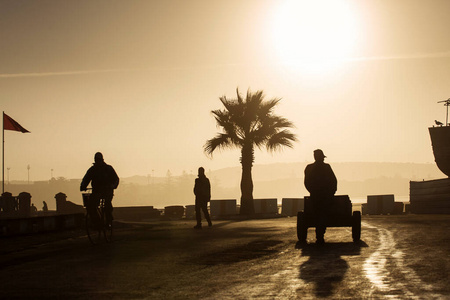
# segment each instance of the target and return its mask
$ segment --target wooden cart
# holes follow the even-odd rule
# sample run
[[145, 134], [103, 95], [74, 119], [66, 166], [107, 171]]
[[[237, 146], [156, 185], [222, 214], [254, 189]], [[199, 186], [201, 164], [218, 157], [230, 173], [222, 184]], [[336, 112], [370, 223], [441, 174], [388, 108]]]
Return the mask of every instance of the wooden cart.
[[[348, 195], [336, 195], [333, 199], [327, 219], [326, 227], [352, 227], [352, 237], [354, 242], [358, 242], [360, 240], [361, 232], [361, 212], [359, 211], [352, 212], [352, 204]], [[306, 242], [307, 236], [308, 228], [317, 226], [317, 219], [314, 213], [313, 201], [309, 197], [305, 197], [304, 207], [304, 211], [298, 212], [297, 219], [297, 234], [299, 242]]]

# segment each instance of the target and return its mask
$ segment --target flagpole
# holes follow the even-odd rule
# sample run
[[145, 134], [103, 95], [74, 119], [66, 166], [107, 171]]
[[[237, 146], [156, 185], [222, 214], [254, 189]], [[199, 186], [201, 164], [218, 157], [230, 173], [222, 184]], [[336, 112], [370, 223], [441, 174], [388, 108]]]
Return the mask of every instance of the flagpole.
[[2, 195], [4, 192], [4, 145], [5, 141], [4, 136], [4, 112], [3, 110], [2, 119]]

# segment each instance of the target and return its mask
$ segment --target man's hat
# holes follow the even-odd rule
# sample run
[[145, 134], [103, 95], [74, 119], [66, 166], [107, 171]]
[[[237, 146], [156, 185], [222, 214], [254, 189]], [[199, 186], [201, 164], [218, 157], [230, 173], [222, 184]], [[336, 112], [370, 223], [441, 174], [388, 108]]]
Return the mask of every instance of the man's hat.
[[97, 152], [94, 157], [94, 161], [97, 162], [102, 162], [103, 160], [103, 156], [101, 152]]
[[318, 155], [322, 157], [326, 158], [326, 157], [321, 149], [318, 149], [314, 150], [314, 155]]

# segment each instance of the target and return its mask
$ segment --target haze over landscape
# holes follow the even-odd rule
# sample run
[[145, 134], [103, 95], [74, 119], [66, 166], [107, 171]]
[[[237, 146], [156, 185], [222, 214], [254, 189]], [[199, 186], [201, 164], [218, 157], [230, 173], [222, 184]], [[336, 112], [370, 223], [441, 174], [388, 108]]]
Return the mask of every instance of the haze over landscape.
[[[333, 168], [338, 180], [337, 194], [349, 195], [353, 203], [366, 202], [367, 195], [388, 194], [394, 194], [396, 201], [409, 202], [409, 182], [442, 178], [442, 173], [435, 164], [389, 163], [334, 163]], [[168, 173], [163, 177], [140, 176], [122, 177], [120, 187], [115, 191], [114, 206], [153, 206], [159, 208], [163, 208], [170, 205], [190, 205], [194, 204], [193, 183], [197, 173], [185, 172], [179, 176]], [[303, 173], [306, 163], [277, 163], [273, 164], [255, 165], [253, 170], [254, 194], [255, 199], [268, 198], [276, 198], [280, 204], [283, 198], [299, 198], [309, 195], [303, 184], [304, 177]], [[82, 202], [79, 190], [81, 179], [54, 178], [50, 180], [38, 181], [28, 184], [27, 180], [6, 182], [5, 189], [15, 195], [25, 191], [31, 193], [33, 203], [41, 210], [43, 200], [47, 202], [49, 209], [56, 209], [55, 195], [61, 192], [65, 193], [68, 200], [81, 206]], [[206, 174], [210, 179], [212, 187], [211, 195], [213, 200], [222, 199], [240, 199], [240, 190], [241, 168], [237, 166], [215, 170], [207, 170]]]
[[450, 0], [0, 0], [0, 109], [3, 113], [2, 192], [0, 199], [0, 299], [416, 299], [449, 299], [450, 249], [450, 123], [447, 116], [450, 103]]
[[293, 148], [272, 155], [262, 151], [256, 151], [256, 164], [313, 162], [312, 150], [322, 148], [331, 166], [346, 162], [387, 162], [435, 164], [427, 128], [433, 125], [435, 119], [445, 122], [445, 108], [436, 102], [450, 98], [450, 41], [448, 37], [450, 2], [443, 0], [430, 2], [414, 0], [378, 1], [236, 1], [54, 1], [0, 1], [0, 108], [32, 133], [25, 134], [5, 130], [5, 166], [10, 180], [26, 180], [29, 164], [31, 181], [48, 180], [52, 177], [81, 178], [92, 162], [95, 151], [103, 152], [106, 162], [113, 165], [120, 177], [142, 176], [165, 177], [169, 169], [172, 175], [195, 173], [199, 165], [210, 171], [239, 166], [239, 150], [216, 152], [212, 160], [203, 153], [203, 145], [218, 132], [210, 111], [221, 108], [220, 96], [235, 97], [237, 86], [241, 92], [264, 90], [267, 99], [283, 98], [275, 112], [293, 122], [298, 139]]

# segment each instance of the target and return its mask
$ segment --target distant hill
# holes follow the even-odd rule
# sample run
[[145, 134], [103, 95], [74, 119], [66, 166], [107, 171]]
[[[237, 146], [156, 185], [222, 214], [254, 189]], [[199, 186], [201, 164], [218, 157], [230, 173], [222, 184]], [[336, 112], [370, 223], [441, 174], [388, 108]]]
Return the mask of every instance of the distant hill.
[[[353, 163], [331, 163], [338, 180], [338, 194], [348, 194], [353, 199], [365, 199], [367, 195], [382, 194], [393, 194], [397, 197], [409, 198], [409, 181], [417, 181], [443, 178], [447, 177], [433, 164], [391, 163]], [[194, 203], [193, 186], [196, 175], [184, 173], [180, 176], [153, 177], [149, 176], [134, 176], [121, 179], [121, 183], [115, 193], [114, 206], [142, 206], [151, 205], [160, 208], [170, 205], [186, 205]], [[254, 193], [254, 198], [276, 198], [280, 200], [284, 197], [302, 197], [308, 194], [303, 183], [303, 174], [306, 163], [276, 163], [264, 165], [255, 165], [253, 169]], [[31, 185], [26, 182], [13, 182], [6, 184], [5, 188], [15, 196], [24, 191], [32, 193], [32, 201], [38, 208], [42, 208], [42, 201], [46, 200], [50, 209], [55, 209], [56, 205], [54, 198], [56, 193], [63, 192], [68, 196], [68, 200], [81, 205], [81, 195], [79, 189], [81, 179], [70, 179], [59, 178], [48, 181], [33, 182]], [[206, 172], [211, 181], [213, 199], [240, 199], [241, 168], [239, 166]]]
[[[368, 195], [381, 194], [393, 194], [404, 197], [409, 196], [409, 181], [436, 179], [445, 177], [434, 164], [396, 163], [383, 163], [352, 162], [348, 163], [331, 163], [338, 180], [338, 194], [347, 194], [353, 197], [364, 198]], [[265, 198], [302, 197], [308, 194], [303, 184], [303, 173], [307, 163], [274, 163], [276, 164], [258, 165], [253, 166], [254, 198]], [[212, 198], [217, 199], [240, 199], [241, 167], [231, 167], [206, 172], [212, 183]], [[181, 176], [174, 176], [170, 179], [173, 184], [184, 185], [183, 190], [177, 198], [180, 204], [187, 204], [192, 202], [192, 186], [196, 175], [186, 174]], [[148, 185], [149, 179], [145, 176], [135, 176], [128, 178], [123, 178], [122, 183], [127, 184]], [[167, 185], [168, 177], [164, 178], [154, 178], [155, 185]]]
[[[426, 163], [411, 163], [371, 162], [344, 162], [342, 163], [330, 163], [339, 181], [363, 181], [371, 179], [383, 177], [394, 178], [402, 178], [410, 180], [424, 180], [443, 178], [447, 177], [437, 168], [436, 164]], [[252, 175], [254, 181], [274, 181], [282, 179], [299, 179], [303, 178], [303, 174], [307, 163], [298, 162], [296, 163], [280, 163], [260, 165], [254, 165]], [[241, 177], [241, 168], [240, 166], [208, 171], [207, 176], [225, 188], [239, 185]], [[129, 183], [141, 185], [154, 184], [159, 184], [167, 181], [167, 177], [156, 177], [140, 176], [136, 175], [131, 177], [121, 178], [121, 183]], [[182, 176], [173, 176], [172, 179], [175, 180]], [[185, 174], [186, 178], [193, 176]]]
[[[362, 181], [370, 179], [382, 177], [403, 178], [411, 180], [434, 179], [447, 177], [437, 168], [436, 164], [397, 163], [359, 162], [347, 162], [345, 163], [330, 163], [339, 181]], [[304, 169], [308, 163], [280, 163], [261, 165], [254, 165], [252, 175], [254, 181], [271, 181], [290, 178], [302, 179], [304, 175]], [[227, 168], [211, 171], [207, 174], [211, 179], [215, 179], [219, 182], [221, 186], [230, 187], [239, 184], [241, 176], [241, 167], [234, 167], [232, 168]]]

